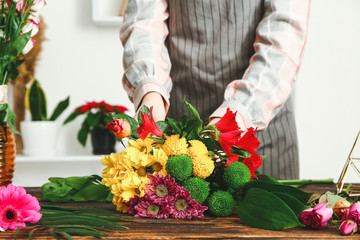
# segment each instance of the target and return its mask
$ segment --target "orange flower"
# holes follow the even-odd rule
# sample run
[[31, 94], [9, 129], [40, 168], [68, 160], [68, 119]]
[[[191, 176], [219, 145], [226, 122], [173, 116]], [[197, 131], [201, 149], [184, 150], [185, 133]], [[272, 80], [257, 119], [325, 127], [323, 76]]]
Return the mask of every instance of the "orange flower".
[[106, 126], [107, 129], [113, 131], [114, 135], [119, 138], [121, 139], [126, 137], [130, 135], [131, 131], [131, 127], [129, 123], [125, 120], [121, 119], [117, 119], [112, 121], [108, 124]]

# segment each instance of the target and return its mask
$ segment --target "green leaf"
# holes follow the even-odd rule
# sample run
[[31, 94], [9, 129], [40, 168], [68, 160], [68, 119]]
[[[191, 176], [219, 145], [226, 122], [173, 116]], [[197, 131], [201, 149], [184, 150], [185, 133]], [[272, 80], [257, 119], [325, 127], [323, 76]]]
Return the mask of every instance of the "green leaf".
[[78, 109], [78, 110], [71, 113], [65, 120], [63, 124], [65, 125], [66, 124], [72, 121], [77, 117], [83, 113], [79, 110], [81, 109]]
[[162, 132], [166, 132], [169, 126], [167, 122], [165, 121], [157, 121], [156, 124], [158, 127]]
[[67, 97], [66, 99], [60, 102], [59, 103], [56, 107], [49, 120], [51, 121], [55, 121], [63, 112], [69, 105], [70, 97]]
[[308, 193], [301, 190], [297, 188], [290, 186], [288, 186], [277, 184], [272, 183], [259, 180], [256, 180], [246, 183], [244, 188], [242, 189], [246, 192], [252, 189], [253, 188], [259, 188], [272, 192], [281, 192], [289, 194], [294, 197], [299, 201], [304, 204], [307, 204], [313, 193]]
[[167, 118], [168, 121], [170, 126], [171, 126], [174, 132], [175, 133], [181, 135], [182, 135], [182, 132], [180, 124], [175, 120], [171, 118]]
[[86, 121], [87, 123], [90, 127], [94, 127], [101, 121], [102, 115], [104, 113], [99, 112], [95, 113], [88, 112], [90, 113], [87, 113]]
[[86, 186], [87, 184], [91, 183], [91, 181], [88, 176], [83, 177], [73, 176], [75, 177], [71, 177], [65, 178], [65, 184], [71, 187], [77, 189], [75, 190], [79, 190]]
[[32, 118], [32, 121], [46, 121], [47, 119], [47, 108], [46, 97], [44, 92], [39, 82], [35, 79], [34, 79], [30, 87], [29, 100], [29, 105]]
[[300, 213], [309, 208], [309, 206], [302, 204], [302, 203], [292, 196], [286, 193], [280, 192], [271, 192], [285, 202], [292, 210], [297, 217]]
[[278, 197], [271, 193], [263, 189], [259, 188], [251, 188], [247, 193], [243, 201], [237, 206], [238, 215], [242, 221], [243, 221], [248, 225], [254, 227], [271, 230], [278, 230], [300, 226], [304, 226], [301, 224], [292, 210], [285, 202]]
[[78, 133], [77, 137], [78, 141], [82, 144], [81, 145], [85, 147], [86, 146], [86, 142], [88, 135], [90, 131], [89, 126], [85, 125], [87, 124], [82, 124], [82, 126]]
[[165, 141], [163, 139], [151, 136], [146, 137], [154, 140], [154, 141], [160, 144], [164, 144]]
[[220, 133], [215, 125], [211, 125], [204, 127], [201, 132], [203, 132], [209, 130], [213, 131], [215, 134], [215, 140], [218, 141], [220, 136]]
[[274, 178], [273, 178], [270, 176], [263, 174], [259, 174], [258, 176], [257, 174], [258, 180], [259, 180], [272, 183], [277, 184], [281, 184], [279, 181]]

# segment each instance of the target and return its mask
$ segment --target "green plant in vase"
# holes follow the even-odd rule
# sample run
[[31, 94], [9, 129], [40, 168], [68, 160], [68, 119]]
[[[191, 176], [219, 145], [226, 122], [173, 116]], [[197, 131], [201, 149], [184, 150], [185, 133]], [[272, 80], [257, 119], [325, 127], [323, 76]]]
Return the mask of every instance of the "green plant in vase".
[[94, 102], [88, 102], [85, 104], [78, 107], [65, 119], [64, 124], [66, 124], [72, 121], [81, 115], [85, 116], [77, 135], [77, 139], [81, 145], [85, 147], [87, 139], [90, 133], [92, 137], [93, 151], [94, 154], [107, 154], [114, 151], [113, 146], [111, 147], [104, 146], [105, 149], [101, 149], [101, 147], [97, 150], [98, 145], [104, 143], [105, 145], [109, 141], [115, 146], [116, 139], [112, 132], [106, 129], [105, 127], [109, 122], [113, 120], [116, 114], [123, 113], [128, 110], [126, 107], [118, 105], [111, 105], [103, 101], [99, 102], [92, 101]]
[[33, 79], [26, 91], [25, 98], [25, 105], [31, 115], [31, 120], [21, 122], [21, 133], [24, 146], [23, 154], [32, 156], [46, 155], [48, 156], [56, 154], [56, 148], [59, 130], [59, 125], [57, 121], [58, 118], [69, 105], [70, 98], [69, 96], [58, 103], [50, 116], [48, 116], [46, 95], [38, 80]]
[[29, 88], [26, 90], [25, 103], [26, 108], [30, 111], [31, 115], [31, 121], [55, 121], [64, 111], [69, 105], [70, 100], [70, 96], [63, 100], [58, 103], [50, 117], [48, 117], [47, 112], [47, 102], [45, 93], [40, 84], [38, 80], [33, 79]]

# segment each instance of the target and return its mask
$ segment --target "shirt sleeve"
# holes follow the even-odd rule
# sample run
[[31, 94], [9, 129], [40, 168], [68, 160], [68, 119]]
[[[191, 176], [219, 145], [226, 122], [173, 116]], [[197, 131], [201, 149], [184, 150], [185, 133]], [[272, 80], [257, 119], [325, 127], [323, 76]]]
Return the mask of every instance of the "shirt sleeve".
[[169, 75], [171, 66], [168, 51], [165, 45], [165, 40], [168, 34], [168, 28], [166, 22], [168, 15], [167, 9], [168, 5], [167, 0], [130, 0], [127, 4], [122, 26], [120, 30], [120, 38], [124, 47], [123, 61], [124, 67], [124, 73], [122, 81], [123, 86], [130, 99], [134, 104], [136, 110], [138, 108], [144, 95], [149, 92], [157, 92], [161, 94], [166, 103], [166, 112], [169, 106], [169, 95], [172, 87], [172, 83]]
[[237, 119], [240, 126], [244, 126], [245, 128], [256, 127], [260, 130], [264, 130], [268, 125], [270, 121], [279, 111], [291, 93], [294, 80], [301, 63], [301, 59], [307, 36], [310, 0], [265, 0], [265, 13], [263, 18], [258, 25], [256, 31], [256, 39], [254, 45], [255, 52], [250, 60], [250, 64], [242, 78], [231, 82], [226, 88], [222, 105], [210, 116], [213, 117], [220, 117], [225, 113], [227, 108], [238, 111]]

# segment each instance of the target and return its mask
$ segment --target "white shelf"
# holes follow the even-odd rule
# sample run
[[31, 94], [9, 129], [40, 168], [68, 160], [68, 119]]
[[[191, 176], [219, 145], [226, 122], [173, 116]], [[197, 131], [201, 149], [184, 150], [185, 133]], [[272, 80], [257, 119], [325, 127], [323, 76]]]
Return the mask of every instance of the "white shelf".
[[92, 0], [92, 20], [96, 25], [101, 26], [107, 26], [120, 27], [122, 23], [123, 17], [119, 15], [120, 9], [122, 4], [122, 0]]
[[16, 155], [15, 162], [18, 163], [22, 163], [43, 162], [96, 162], [96, 161], [100, 162], [103, 157], [102, 155], [66, 155], [46, 156], [32, 156]]

